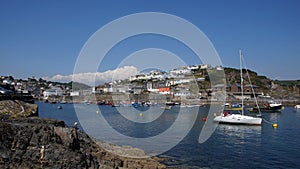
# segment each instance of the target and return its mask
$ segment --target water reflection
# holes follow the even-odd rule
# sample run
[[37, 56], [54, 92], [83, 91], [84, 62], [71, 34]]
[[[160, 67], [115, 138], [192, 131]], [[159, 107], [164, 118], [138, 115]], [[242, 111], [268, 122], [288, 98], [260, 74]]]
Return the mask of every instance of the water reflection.
[[[209, 106], [205, 108], [200, 108], [195, 125], [187, 136], [176, 147], [163, 154], [171, 159], [166, 163], [177, 168], [199, 168], [201, 167], [214, 168], [300, 168], [299, 158], [300, 146], [299, 148], [300, 138], [299, 132], [300, 126], [300, 110], [297, 111], [291, 107], [286, 107], [282, 113], [262, 113], [262, 117], [271, 122], [278, 122], [278, 128], [274, 129], [270, 123], [263, 122], [262, 126], [252, 126], [228, 125], [220, 124], [210, 138], [204, 144], [199, 144], [198, 139], [201, 130], [204, 124], [202, 118], [207, 117]], [[107, 111], [102, 115], [113, 120], [117, 128], [120, 128], [126, 132], [131, 132], [140, 135], [152, 133], [173, 123], [179, 114], [171, 110], [159, 117], [158, 126], [145, 126], [141, 129], [134, 125], [130, 125], [124, 122], [120, 122], [116, 117], [112, 107], [106, 106]], [[82, 127], [89, 127], [91, 133], [98, 138], [103, 140], [104, 135], [96, 136], [100, 133], [104, 134], [111, 139], [115, 139], [115, 143], [122, 144], [123, 140], [119, 140], [106, 128], [101, 127], [98, 123], [101, 116], [100, 111], [97, 115], [97, 109], [93, 109], [93, 105], [85, 105], [81, 104], [84, 109], [80, 112], [79, 116], [82, 116], [80, 122], [88, 122]], [[39, 109], [39, 116], [64, 120], [69, 126], [73, 125], [74, 121], [78, 121], [73, 105], [69, 104], [63, 105], [63, 109], [57, 109], [57, 105], [46, 104], [38, 101]], [[179, 108], [185, 111], [181, 117], [182, 122], [179, 122], [180, 126], [178, 132], [186, 125], [192, 124], [195, 118], [190, 110], [194, 108]], [[151, 143], [144, 143], [149, 145], [147, 149], [152, 151], [159, 150], [161, 145], [157, 142], [154, 142], [155, 146], [151, 147]], [[178, 137], [175, 134], [169, 137], [165, 137], [164, 144], [168, 144], [174, 137]], [[143, 118], [147, 118], [143, 114]], [[151, 116], [150, 119], [156, 116]], [[153, 152], [155, 155], [157, 152]]]
[[221, 139], [225, 142], [229, 142], [235, 144], [243, 145], [247, 143], [252, 142], [255, 140], [255, 142], [260, 142], [261, 138], [262, 130], [261, 126], [257, 126], [241, 125], [233, 125], [219, 124], [217, 131], [217, 133], [222, 135], [222, 137]]
[[[139, 123], [129, 120], [120, 114], [117, 110], [107, 106], [100, 107], [100, 111], [98, 114], [99, 107], [95, 105], [76, 105], [75, 109], [79, 120], [85, 132], [94, 137], [118, 145], [127, 145], [143, 149], [149, 155], [158, 154], [166, 151], [178, 144], [189, 132], [195, 122], [198, 113], [198, 109], [181, 109], [178, 107], [171, 110], [165, 110], [162, 114], [158, 111], [143, 113], [143, 117], [136, 113], [128, 111], [126, 116], [137, 121], [141, 119], [142, 123]], [[156, 119], [150, 123], [143, 123], [143, 122], [152, 120]], [[159, 117], [157, 119], [152, 117]]]
[[243, 125], [233, 125], [219, 124], [218, 128], [219, 130], [224, 132], [224, 135], [228, 136], [232, 136], [243, 137], [243, 135], [251, 134], [252, 135], [261, 135], [261, 126], [257, 126]]

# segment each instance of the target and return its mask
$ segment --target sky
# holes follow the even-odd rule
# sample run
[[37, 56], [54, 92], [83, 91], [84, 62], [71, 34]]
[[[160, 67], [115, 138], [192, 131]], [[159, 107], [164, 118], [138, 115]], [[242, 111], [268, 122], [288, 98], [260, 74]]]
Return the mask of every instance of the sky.
[[[118, 1], [114, 0], [104, 1], [48, 0], [0, 0], [0, 75], [11, 75], [17, 78], [39, 77], [55, 80], [68, 81], [73, 73], [76, 61], [88, 39], [98, 30], [109, 23], [119, 18], [132, 14], [144, 12], [161, 12], [177, 16], [186, 20], [200, 29], [212, 43], [218, 54], [224, 67], [239, 68], [239, 59], [238, 50], [242, 48], [248, 68], [272, 79], [288, 80], [293, 79], [300, 79], [300, 27], [300, 1], [294, 0], [209, 0], [205, 1], [197, 0], [184, 1], [176, 0], [153, 0], [149, 1], [137, 0]], [[159, 48], [180, 55], [186, 65], [203, 64], [184, 44], [168, 37], [147, 34], [128, 38], [114, 46], [105, 57], [97, 69], [99, 77], [108, 76], [116, 72], [125, 73], [123, 77], [140, 71], [131, 65], [119, 68], [124, 58], [137, 51], [150, 48]], [[104, 44], [108, 39], [103, 39]], [[130, 25], [125, 25], [130, 29]]]

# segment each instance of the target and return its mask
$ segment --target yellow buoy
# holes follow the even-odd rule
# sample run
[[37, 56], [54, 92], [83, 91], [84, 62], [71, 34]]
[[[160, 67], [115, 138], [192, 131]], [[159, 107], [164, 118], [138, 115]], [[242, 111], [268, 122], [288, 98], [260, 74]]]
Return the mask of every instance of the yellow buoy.
[[141, 117], [144, 115], [141, 113], [138, 115]]
[[271, 126], [273, 126], [273, 128], [277, 128], [279, 126], [275, 123]]

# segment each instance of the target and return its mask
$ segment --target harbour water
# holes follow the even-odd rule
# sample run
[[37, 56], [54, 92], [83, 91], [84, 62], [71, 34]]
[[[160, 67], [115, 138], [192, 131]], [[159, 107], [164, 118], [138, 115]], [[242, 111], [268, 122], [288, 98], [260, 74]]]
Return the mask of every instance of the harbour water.
[[[287, 107], [280, 113], [263, 113], [262, 116], [267, 121], [278, 124], [278, 128], [273, 128], [271, 124], [263, 122], [262, 126], [219, 125], [210, 138], [205, 142], [201, 144], [198, 141], [199, 135], [204, 123], [203, 118], [207, 116], [209, 106], [205, 107], [200, 107], [196, 118], [189, 114], [189, 109], [195, 108], [185, 108], [186, 117], [179, 123], [183, 125], [190, 122], [193, 125], [191, 130], [181, 142], [170, 150], [159, 156], [168, 158], [163, 162], [170, 167], [181, 168], [214, 168], [212, 169], [224, 168], [300, 168], [300, 164], [299, 160], [300, 156], [300, 112], [291, 107]], [[102, 114], [105, 118], [110, 119], [110, 124], [114, 129], [123, 134], [131, 137], [144, 138], [154, 136], [168, 129], [178, 117], [178, 111], [179, 107], [174, 107], [170, 110], [163, 111], [163, 114], [154, 114], [149, 117], [146, 113], [148, 108], [138, 108], [138, 112], [145, 112], [141, 116], [146, 119], [145, 123], [137, 124], [129, 120], [124, 120], [117, 111], [117, 109], [110, 106], [99, 106]], [[39, 117], [53, 118], [65, 121], [68, 126], [72, 126], [74, 122], [78, 120], [73, 104], [63, 104], [61, 109], [57, 109], [58, 104], [52, 104], [37, 102], [39, 109]], [[86, 108], [86, 118], [91, 121], [90, 125], [92, 126], [99, 112], [93, 111], [89, 108], [97, 105], [89, 105], [81, 104], [81, 107]], [[156, 118], [155, 122], [147, 123], [147, 118]], [[97, 132], [92, 132], [93, 136], [97, 138]], [[160, 144], [153, 148], [160, 149]], [[128, 110], [135, 109], [132, 107], [127, 107]], [[79, 129], [84, 130], [80, 124]], [[100, 132], [107, 132], [103, 131], [99, 127]]]

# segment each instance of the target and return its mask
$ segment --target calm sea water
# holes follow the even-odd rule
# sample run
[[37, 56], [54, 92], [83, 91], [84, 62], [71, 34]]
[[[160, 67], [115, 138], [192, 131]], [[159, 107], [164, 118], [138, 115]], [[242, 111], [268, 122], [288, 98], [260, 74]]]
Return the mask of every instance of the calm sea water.
[[[187, 136], [175, 147], [160, 156], [169, 158], [164, 163], [172, 167], [185, 168], [242, 168], [300, 168], [300, 111], [297, 111], [291, 107], [286, 107], [282, 113], [263, 113], [263, 118], [271, 122], [278, 124], [278, 128], [273, 128], [270, 124], [263, 122], [262, 126], [219, 125], [213, 134], [205, 143], [199, 144], [198, 141], [199, 135], [204, 123], [201, 118], [207, 117], [208, 107], [200, 107], [197, 117], [189, 116], [189, 110], [194, 108], [186, 108], [186, 115], [181, 124], [192, 123], [196, 119], [195, 123]], [[143, 118], [156, 119], [154, 122], [137, 124], [133, 122], [135, 117], [128, 117], [132, 120], [127, 120], [118, 114], [116, 109], [109, 106], [99, 106], [104, 117], [109, 121], [111, 126], [119, 132], [131, 137], [144, 138], [154, 136], [168, 129], [174, 122], [178, 116], [178, 111], [174, 108], [157, 114], [143, 113]], [[68, 126], [72, 126], [74, 122], [78, 120], [73, 104], [66, 104], [62, 105], [63, 109], [57, 109], [58, 104], [53, 105], [41, 102], [37, 102], [39, 109], [39, 116], [64, 120]], [[86, 105], [82, 104], [81, 106], [85, 111], [85, 116], [90, 123], [91, 128], [97, 119], [98, 113], [91, 108], [97, 105]], [[109, 131], [102, 130], [96, 127], [95, 131], [91, 130], [91, 134], [97, 138], [97, 134], [100, 130], [104, 133]], [[148, 108], [139, 108], [138, 112], [146, 112]], [[127, 110], [134, 109], [134, 108], [128, 106]], [[82, 131], [82, 126], [78, 125]], [[159, 144], [156, 149], [160, 149]]]

